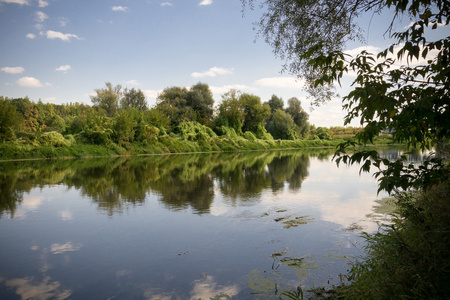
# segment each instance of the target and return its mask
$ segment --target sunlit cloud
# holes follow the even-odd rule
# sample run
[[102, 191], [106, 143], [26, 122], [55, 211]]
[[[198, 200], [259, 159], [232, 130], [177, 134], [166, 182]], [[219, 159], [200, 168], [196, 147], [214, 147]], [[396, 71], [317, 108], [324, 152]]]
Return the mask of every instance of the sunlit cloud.
[[2, 71], [6, 73], [13, 74], [19, 74], [24, 72], [26, 70], [22, 67], [4, 67], [0, 69]]
[[45, 85], [40, 82], [41, 81], [33, 77], [23, 77], [18, 80], [17, 81], [17, 82], [19, 86], [28, 87], [38, 87], [51, 86], [51, 84], [50, 83], [46, 83]]
[[65, 73], [72, 68], [71, 67], [70, 65], [63, 65], [55, 69], [57, 71], [61, 71]]
[[38, 6], [44, 8], [42, 7], [46, 7], [50, 4], [48, 2], [43, 0], [39, 0], [38, 2]]
[[35, 39], [36, 37], [36, 35], [32, 33], [29, 33], [25, 36], [29, 39]]
[[210, 5], [214, 2], [211, 0], [204, 0], [200, 2], [199, 5], [199, 6], [203, 6]]
[[45, 34], [48, 39], [60, 39], [64, 41], [70, 41], [72, 38], [80, 40], [81, 38], [80, 39], [77, 35], [68, 33], [66, 34], [63, 33], [50, 30], [48, 30]]
[[215, 77], [218, 75], [225, 75], [232, 74], [232, 68], [230, 69], [215, 67], [213, 67], [208, 70], [204, 72], [195, 72], [191, 73], [191, 76], [195, 78], [210, 77]]
[[173, 6], [173, 4], [169, 2], [165, 2], [161, 3], [161, 6]]
[[129, 10], [129, 8], [128, 7], [120, 6], [113, 6], [112, 9], [114, 11], [120, 11], [125, 12]]
[[41, 23], [45, 21], [45, 20], [49, 18], [49, 16], [43, 12], [41, 11], [37, 11], [36, 13], [36, 17], [35, 19], [36, 21]]
[[143, 90], [144, 95], [148, 98], [152, 98], [156, 99], [158, 96], [162, 91], [160, 90], [150, 90], [146, 89], [148, 90]]
[[[33, 26], [38, 30], [42, 30], [44, 29], [44, 25], [40, 23], [38, 23]], [[41, 32], [40, 34], [42, 35], [45, 33]]]
[[48, 97], [44, 99], [46, 102], [56, 102], [57, 100], [57, 98], [55, 97]]
[[75, 244], [71, 242], [68, 242], [64, 244], [60, 244], [56, 243], [51, 245], [50, 252], [53, 254], [61, 254], [67, 252], [71, 252], [80, 250], [83, 245], [80, 243]]
[[30, 1], [28, 0], [0, 0], [0, 3], [13, 3], [23, 5], [30, 5]]
[[269, 78], [262, 78], [255, 81], [255, 83], [259, 86], [274, 88], [279, 88], [298, 89], [302, 89], [304, 86], [304, 82], [301, 80], [295, 77], [271, 77]]
[[20, 219], [24, 219], [30, 211], [36, 211], [39, 206], [41, 205], [45, 198], [41, 197], [32, 196], [30, 197], [24, 197], [23, 201], [22, 201], [20, 206], [17, 210], [14, 216]]
[[126, 82], [127, 85], [131, 85], [138, 86], [139, 84], [140, 83], [136, 80], [131, 80]]
[[51, 277], [47, 276], [42, 279], [41, 283], [37, 281], [32, 277], [16, 278], [9, 280], [5, 282], [6, 286], [12, 289], [15, 289], [15, 293], [22, 299], [66, 299], [71, 296], [71, 291], [67, 289], [65, 290], [61, 288], [60, 282], [56, 281], [51, 281]]

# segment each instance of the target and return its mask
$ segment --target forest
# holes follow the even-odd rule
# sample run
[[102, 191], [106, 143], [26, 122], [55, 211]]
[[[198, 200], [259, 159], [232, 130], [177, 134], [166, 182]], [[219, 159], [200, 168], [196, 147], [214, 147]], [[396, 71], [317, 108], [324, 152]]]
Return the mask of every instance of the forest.
[[287, 100], [287, 108], [282, 99], [274, 95], [268, 100], [264, 102], [257, 96], [232, 90], [224, 94], [219, 105], [215, 107], [212, 92], [206, 83], [198, 83], [189, 88], [175, 86], [164, 89], [160, 94], [154, 107], [148, 107], [143, 90], [130, 89], [107, 82], [104, 88], [95, 89], [95, 95], [91, 96], [92, 105], [78, 103], [56, 104], [31, 101], [28, 97], [20, 98], [0, 97], [0, 152], [3, 159], [48, 157], [61, 156], [80, 156], [204, 151], [227, 151], [234, 150], [280, 148], [296, 148], [308, 146], [337, 145], [330, 141], [334, 135], [339, 138], [352, 136], [361, 129], [350, 127], [317, 128], [308, 122], [308, 114], [302, 107], [299, 99], [294, 97]]

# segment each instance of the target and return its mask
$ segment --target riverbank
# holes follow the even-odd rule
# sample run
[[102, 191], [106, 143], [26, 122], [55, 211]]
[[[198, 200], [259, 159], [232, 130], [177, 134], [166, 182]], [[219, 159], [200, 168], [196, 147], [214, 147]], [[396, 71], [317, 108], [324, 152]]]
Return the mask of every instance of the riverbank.
[[[313, 148], [335, 147], [344, 141], [343, 139], [321, 140], [322, 139], [306, 140], [266, 140], [256, 139], [253, 135], [243, 137], [239, 136], [191, 137], [186, 137], [174, 135], [167, 135], [161, 136], [154, 140], [144, 143], [133, 143], [121, 145], [111, 142], [100, 145], [84, 143], [72, 137], [55, 136], [42, 135], [33, 140], [16, 140], [0, 144], [0, 160], [42, 159], [55, 158], [105, 157], [114, 156], [131, 156], [155, 154], [183, 153], [206, 152], [227, 152], [257, 150], [267, 150]], [[383, 138], [374, 142], [377, 144], [388, 144], [392, 142], [389, 139]]]

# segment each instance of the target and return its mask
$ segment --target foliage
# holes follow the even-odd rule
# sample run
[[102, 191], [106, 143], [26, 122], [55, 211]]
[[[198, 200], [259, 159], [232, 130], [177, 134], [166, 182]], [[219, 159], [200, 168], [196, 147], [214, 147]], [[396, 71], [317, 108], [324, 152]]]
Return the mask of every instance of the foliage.
[[256, 136], [260, 136], [259, 134], [261, 130], [264, 126], [265, 121], [270, 115], [270, 108], [268, 104], [262, 104], [260, 98], [257, 96], [244, 93], [245, 94], [240, 95], [239, 100], [243, 108], [244, 115], [244, 119], [242, 127], [242, 132], [249, 131], [256, 133]]
[[14, 129], [19, 125], [21, 121], [21, 117], [17, 111], [15, 106], [11, 102], [6, 99], [0, 98], [0, 140], [9, 140], [14, 138]]
[[291, 139], [295, 139], [296, 136], [294, 128], [294, 122], [291, 116], [279, 108], [273, 115], [266, 125], [267, 131], [276, 139], [282, 139], [286, 140]]
[[113, 86], [110, 82], [105, 82], [106, 88], [99, 89], [95, 89], [96, 94], [95, 96], [91, 96], [91, 100], [94, 106], [97, 106], [105, 111], [108, 117], [113, 117], [115, 113], [119, 106], [119, 102], [122, 97], [122, 86], [120, 85]]
[[309, 115], [305, 112], [301, 106], [301, 103], [299, 99], [295, 97], [293, 97], [288, 100], [288, 106], [285, 110], [292, 118], [294, 122], [295, 125], [297, 126], [296, 131], [298, 137], [306, 137], [309, 132], [310, 128], [308, 121], [309, 117]]
[[343, 292], [345, 297], [351, 299], [362, 299], [373, 298], [374, 291], [379, 299], [390, 299], [397, 295], [401, 295], [406, 299], [444, 299], [450, 294], [450, 288], [447, 281], [450, 276], [450, 241], [448, 233], [450, 229], [450, 204], [449, 200], [450, 190], [448, 176], [447, 181], [433, 187], [425, 193], [400, 193], [396, 195], [397, 202], [399, 209], [391, 225], [384, 225], [378, 233], [365, 236], [368, 243], [366, 247], [367, 255], [361, 262], [353, 264], [350, 278], [355, 281]]
[[126, 88], [123, 94], [123, 96], [120, 100], [120, 107], [123, 109], [131, 108], [135, 108], [139, 110], [147, 110], [147, 102], [146, 104], [145, 96], [142, 90], [137, 90], [133, 88], [130, 91]]
[[235, 90], [231, 90], [223, 95], [222, 96], [222, 101], [219, 106], [218, 111], [218, 115], [215, 121], [215, 130], [220, 130], [221, 127], [224, 126], [233, 128], [236, 133], [241, 134], [242, 132], [242, 128], [245, 118], [244, 108], [240, 100], [240, 94]]

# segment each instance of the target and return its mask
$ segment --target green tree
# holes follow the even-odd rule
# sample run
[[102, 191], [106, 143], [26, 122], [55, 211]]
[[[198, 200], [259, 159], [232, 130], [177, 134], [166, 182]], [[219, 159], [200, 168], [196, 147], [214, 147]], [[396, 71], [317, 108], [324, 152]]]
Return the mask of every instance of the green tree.
[[[327, 88], [340, 82], [341, 78], [350, 71], [356, 72], [357, 76], [353, 83], [353, 90], [343, 98], [343, 106], [348, 112], [344, 120], [346, 125], [358, 118], [364, 129], [356, 135], [356, 140], [342, 144], [337, 152], [338, 162], [361, 163], [363, 171], [369, 171], [372, 165], [380, 169], [376, 174], [380, 181], [380, 190], [394, 191], [396, 189], [427, 188], [446, 178], [448, 165], [436, 158], [431, 159], [418, 166], [405, 164], [401, 161], [393, 162], [380, 158], [376, 151], [357, 151], [350, 155], [345, 152], [347, 146], [370, 143], [383, 130], [388, 130], [393, 133], [394, 141], [429, 150], [435, 144], [448, 140], [450, 133], [449, 87], [450, 73], [450, 38], [440, 34], [425, 34], [430, 31], [445, 30], [450, 22], [450, 2], [439, 0], [425, 0], [403, 1], [397, 0], [325, 1], [264, 0], [267, 10], [260, 22], [261, 32], [273, 47], [276, 54], [286, 59], [285, 67], [292, 73], [305, 77], [311, 88], [316, 89], [313, 94], [319, 102], [330, 97]], [[380, 13], [387, 10], [394, 11], [393, 21], [386, 27], [386, 33], [395, 41], [381, 53], [374, 54], [363, 51], [355, 58], [343, 53], [342, 49], [346, 41], [357, 38], [360, 33], [356, 18], [367, 12]], [[405, 16], [413, 21], [404, 32], [392, 32], [396, 19]], [[256, 1], [243, 0], [244, 3], [252, 3]], [[321, 90], [326, 92], [317, 94]]]
[[92, 100], [93, 105], [103, 109], [108, 117], [113, 117], [117, 110], [119, 106], [119, 102], [122, 97], [122, 86], [120, 85], [113, 86], [110, 82], [105, 82], [106, 88], [99, 89], [95, 89], [96, 95], [91, 97], [91, 102]]
[[245, 93], [240, 96], [239, 100], [243, 108], [245, 116], [242, 129], [243, 129], [243, 132], [250, 131], [254, 133], [259, 137], [260, 131], [264, 129], [264, 125], [266, 120], [270, 115], [270, 108], [268, 104], [262, 104], [261, 99], [257, 96]]
[[174, 128], [180, 123], [184, 120], [191, 120], [192, 113], [191, 109], [187, 107], [188, 90], [183, 87], [170, 87], [165, 89], [159, 94], [157, 103], [156, 108], [161, 111], [169, 118], [171, 123], [171, 127]]
[[277, 97], [276, 95], [272, 95], [271, 99], [269, 100], [268, 101], [268, 105], [270, 106], [271, 112], [272, 117], [276, 111], [280, 109], [282, 110], [284, 106], [284, 102], [283, 102], [282, 98]]
[[201, 123], [199, 124], [210, 126], [212, 121], [213, 109], [214, 102], [213, 95], [208, 85], [204, 83], [197, 83], [191, 87], [187, 94], [186, 105], [192, 108], [192, 110], [194, 113], [194, 117], [192, 120]]
[[144, 94], [142, 90], [137, 90], [133, 88], [131, 90], [125, 89], [123, 96], [120, 100], [120, 108], [125, 109], [133, 107], [139, 110], [143, 111], [148, 109], [146, 99]]
[[10, 100], [3, 98], [5, 97], [0, 97], [0, 140], [9, 140], [14, 138], [14, 132], [22, 121], [21, 115], [17, 112], [16, 107], [12, 104]]
[[215, 121], [215, 127], [220, 128], [221, 126], [225, 126], [230, 127], [234, 129], [237, 134], [242, 134], [242, 127], [244, 122], [245, 116], [244, 108], [242, 104], [239, 99], [241, 94], [235, 90], [231, 90], [223, 95], [222, 96], [222, 101], [219, 106], [218, 111], [218, 115]]
[[299, 99], [295, 97], [293, 97], [288, 100], [288, 106], [285, 110], [292, 118], [294, 122], [297, 127], [296, 129], [298, 137], [306, 137], [309, 131], [309, 122], [308, 124], [309, 115], [305, 112], [301, 106], [301, 103]]
[[282, 139], [286, 140], [291, 139], [295, 139], [296, 135], [294, 122], [291, 116], [283, 111], [282, 109], [278, 109], [271, 118], [268, 122], [266, 126], [267, 131], [276, 139]]

